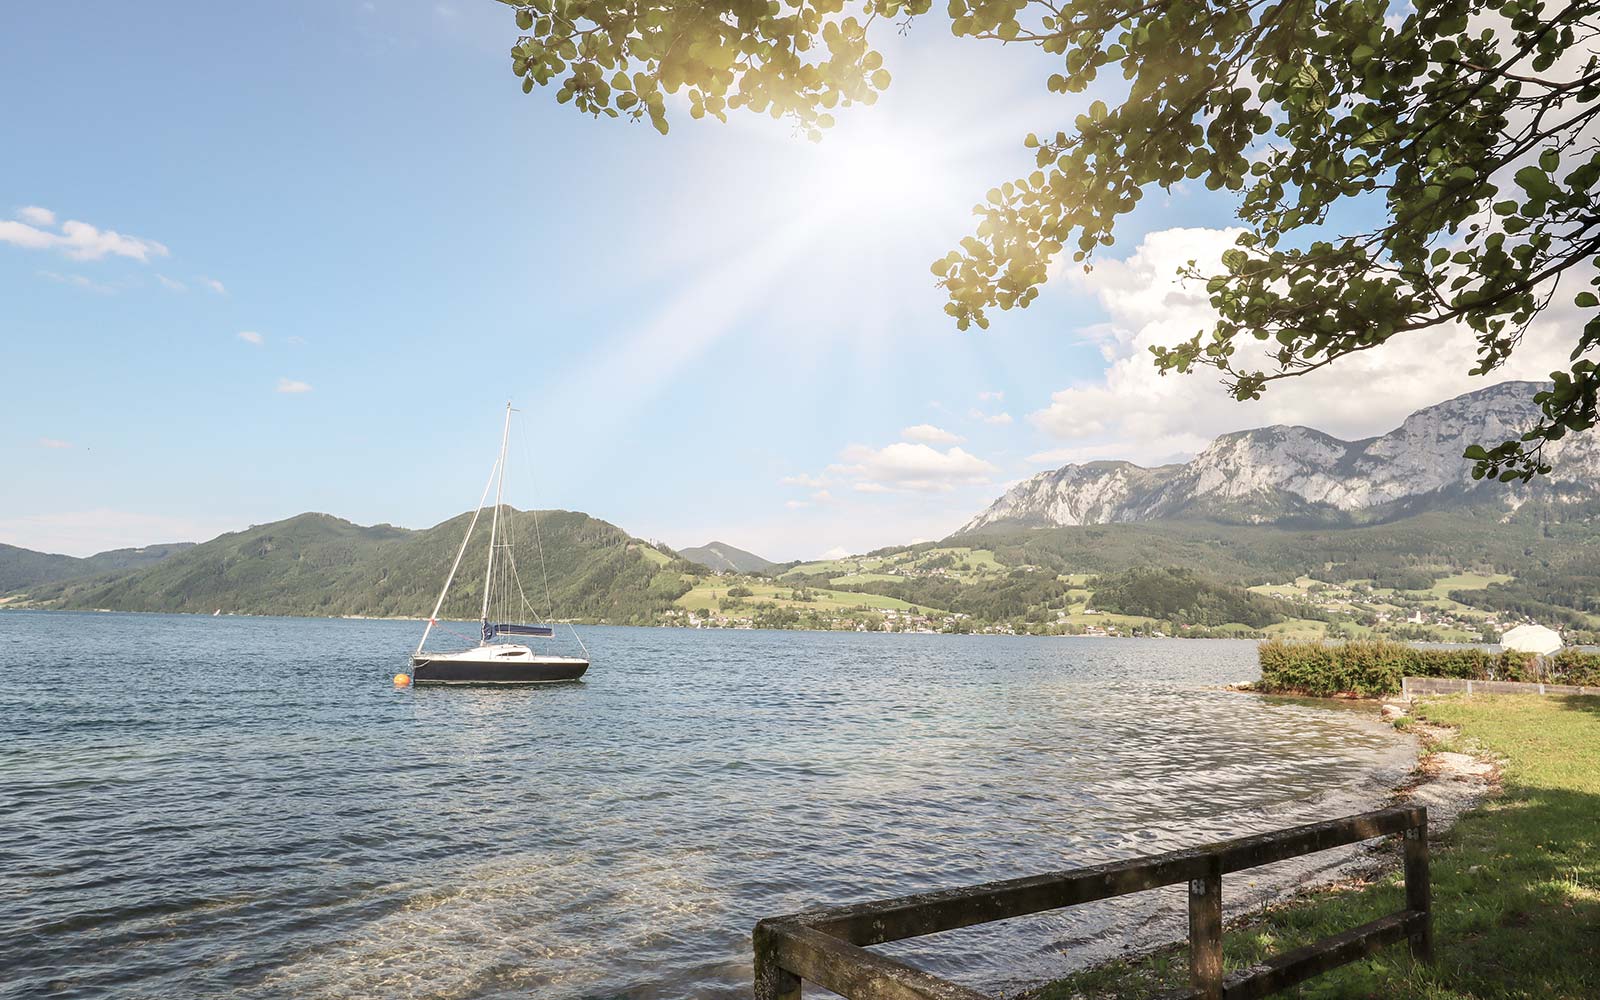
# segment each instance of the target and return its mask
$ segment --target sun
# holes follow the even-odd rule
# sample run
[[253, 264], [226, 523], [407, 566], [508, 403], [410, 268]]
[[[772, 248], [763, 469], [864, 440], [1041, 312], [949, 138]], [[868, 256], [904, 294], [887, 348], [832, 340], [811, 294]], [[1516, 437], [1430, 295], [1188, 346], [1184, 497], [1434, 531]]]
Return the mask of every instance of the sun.
[[803, 178], [793, 195], [797, 208], [852, 219], [863, 228], [925, 215], [932, 208], [947, 208], [954, 204], [965, 206], [972, 194], [954, 167], [954, 151], [946, 138], [936, 133], [869, 119], [848, 130], [831, 131], [818, 142], [805, 144]]

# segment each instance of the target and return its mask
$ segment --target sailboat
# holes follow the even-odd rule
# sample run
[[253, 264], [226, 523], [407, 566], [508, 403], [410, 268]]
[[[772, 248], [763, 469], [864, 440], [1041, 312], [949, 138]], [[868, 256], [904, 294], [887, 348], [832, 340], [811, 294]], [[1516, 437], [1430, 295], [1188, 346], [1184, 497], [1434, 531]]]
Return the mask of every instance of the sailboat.
[[[499, 455], [418, 646], [411, 657], [412, 683], [419, 685], [440, 684], [537, 684], [578, 680], [590, 666], [586, 648], [574, 629], [571, 634], [585, 654], [581, 657], [537, 654], [525, 643], [505, 641], [503, 637], [553, 638], [554, 625], [541, 623], [520, 623], [506, 619], [531, 617], [513, 558], [512, 521], [507, 517], [504, 533], [501, 529], [506, 460], [512, 408], [508, 402]], [[428, 639], [439, 623], [439, 615], [472, 537], [492, 486], [496, 488], [496, 501], [493, 509], [480, 624], [482, 637], [476, 646], [453, 652], [425, 652]], [[543, 562], [542, 541], [540, 537], [540, 558]]]

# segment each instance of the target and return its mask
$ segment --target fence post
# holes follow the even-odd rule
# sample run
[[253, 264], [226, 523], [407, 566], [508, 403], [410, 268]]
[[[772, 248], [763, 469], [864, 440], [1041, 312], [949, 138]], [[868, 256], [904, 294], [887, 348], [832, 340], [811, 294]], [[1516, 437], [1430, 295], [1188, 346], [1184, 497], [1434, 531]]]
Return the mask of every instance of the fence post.
[[754, 972], [753, 976], [755, 1000], [801, 1000], [801, 979], [782, 968], [779, 962], [775, 939], [763, 921], [758, 923], [753, 934]]
[[1426, 811], [1424, 806], [1422, 820], [1417, 826], [1407, 829], [1404, 834], [1404, 871], [1407, 909], [1423, 914], [1422, 928], [1409, 937], [1409, 946], [1413, 957], [1420, 962], [1431, 963], [1433, 959], [1433, 924], [1431, 910], [1431, 894], [1430, 869]]
[[1208, 870], [1204, 877], [1189, 881], [1189, 945], [1192, 986], [1201, 1000], [1223, 1000], [1223, 986], [1221, 876], [1220, 856], [1213, 855], [1208, 860]]

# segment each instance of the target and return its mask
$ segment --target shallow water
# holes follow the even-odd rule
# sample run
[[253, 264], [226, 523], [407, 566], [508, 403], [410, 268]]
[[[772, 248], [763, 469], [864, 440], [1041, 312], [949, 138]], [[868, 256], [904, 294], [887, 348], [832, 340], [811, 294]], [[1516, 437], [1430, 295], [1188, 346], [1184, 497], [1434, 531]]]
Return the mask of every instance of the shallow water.
[[[749, 994], [749, 929], [762, 916], [1148, 853], [1370, 808], [1409, 759], [1395, 736], [1350, 714], [1230, 694], [1207, 686], [1255, 676], [1254, 643], [583, 628], [595, 665], [583, 683], [532, 689], [393, 689], [389, 683], [420, 631], [407, 622], [0, 612], [0, 996], [472, 997], [731, 997]], [[1063, 971], [1183, 919], [1169, 897], [1143, 896], [902, 943], [888, 950], [978, 987], [1003, 988]]]

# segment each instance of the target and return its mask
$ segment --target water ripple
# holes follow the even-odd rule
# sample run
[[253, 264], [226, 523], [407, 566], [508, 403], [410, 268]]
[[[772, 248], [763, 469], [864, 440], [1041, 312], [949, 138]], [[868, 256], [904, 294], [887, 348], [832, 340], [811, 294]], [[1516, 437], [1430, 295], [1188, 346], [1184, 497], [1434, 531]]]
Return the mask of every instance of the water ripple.
[[[450, 997], [653, 998], [746, 996], [749, 928], [762, 915], [1127, 857], [1366, 808], [1410, 760], [1395, 735], [1348, 714], [1229, 695], [1210, 686], [1254, 675], [1253, 643], [594, 629], [584, 632], [597, 664], [586, 683], [532, 691], [392, 690], [386, 682], [417, 633], [410, 623], [0, 612], [0, 960], [2, 996]], [[1181, 924], [1181, 897], [1165, 891], [886, 947], [945, 974], [990, 987], [1044, 977]]]

